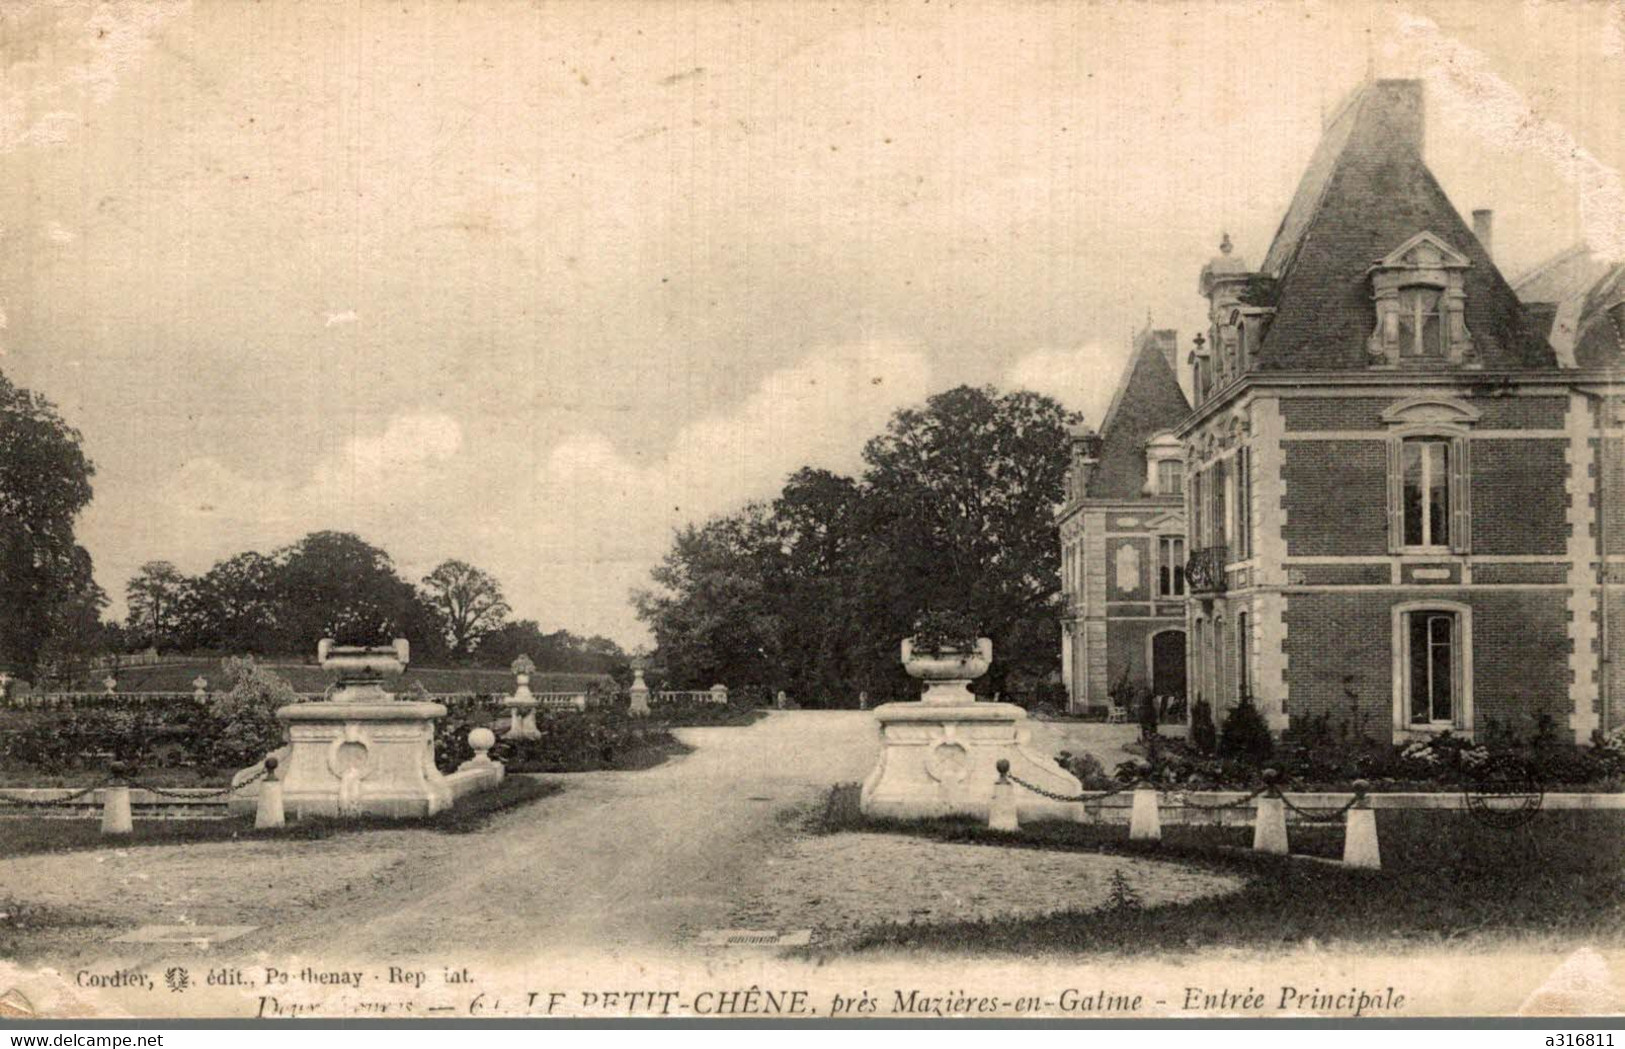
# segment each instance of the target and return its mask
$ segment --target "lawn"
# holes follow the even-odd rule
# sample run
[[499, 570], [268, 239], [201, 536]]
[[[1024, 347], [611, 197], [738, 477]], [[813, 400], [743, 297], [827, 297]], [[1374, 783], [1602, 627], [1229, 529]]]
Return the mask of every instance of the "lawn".
[[[1625, 813], [1547, 810], [1524, 828], [1508, 831], [1485, 827], [1463, 812], [1379, 810], [1377, 817], [1384, 869], [1368, 871], [1250, 852], [1251, 828], [1165, 827], [1162, 843], [1129, 843], [1126, 827], [1054, 822], [1033, 823], [1012, 834], [994, 833], [976, 821], [954, 819], [925, 821], [870, 820], [857, 812], [856, 786], [833, 791], [818, 828], [824, 831], [871, 831], [912, 834], [948, 841], [1156, 856], [1246, 876], [1249, 884], [1237, 894], [1170, 906], [1063, 912], [1043, 917], [932, 925], [888, 925], [870, 929], [856, 941], [855, 949], [910, 948], [997, 953], [1159, 953], [1213, 947], [1276, 949], [1305, 943], [1359, 945], [1386, 952], [1446, 943], [1485, 946], [1496, 940], [1556, 937], [1612, 944], [1625, 943]], [[1293, 852], [1333, 857], [1341, 855], [1341, 827], [1290, 830]]]
[[0, 818], [0, 858], [51, 852], [262, 839], [311, 840], [357, 832], [419, 829], [448, 834], [463, 834], [478, 830], [494, 816], [560, 792], [560, 785], [524, 777], [508, 777], [495, 789], [465, 796], [453, 808], [424, 819], [406, 820], [367, 816], [352, 819], [312, 818], [289, 822], [283, 829], [255, 830], [252, 816], [216, 819], [136, 820], [131, 835], [102, 835], [98, 819]]

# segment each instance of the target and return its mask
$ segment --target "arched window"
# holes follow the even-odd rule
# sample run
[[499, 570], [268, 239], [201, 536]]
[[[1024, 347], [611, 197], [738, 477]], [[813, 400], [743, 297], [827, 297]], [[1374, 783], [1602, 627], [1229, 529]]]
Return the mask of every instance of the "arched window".
[[1459, 733], [1472, 732], [1472, 609], [1465, 603], [1442, 601], [1414, 601], [1393, 607], [1394, 716], [1396, 733], [1410, 735], [1448, 730]]

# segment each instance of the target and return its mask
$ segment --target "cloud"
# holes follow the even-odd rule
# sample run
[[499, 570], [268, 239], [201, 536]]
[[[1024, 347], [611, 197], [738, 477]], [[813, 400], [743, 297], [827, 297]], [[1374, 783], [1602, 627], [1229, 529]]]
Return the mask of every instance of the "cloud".
[[325, 327], [330, 327], [356, 322], [359, 316], [354, 309], [337, 312], [330, 313], [326, 315]]
[[188, 460], [160, 493], [160, 504], [175, 517], [179, 534], [173, 547], [212, 559], [253, 547], [288, 541], [307, 531], [331, 526], [393, 532], [404, 511], [421, 506], [437, 480], [440, 469], [462, 446], [462, 427], [447, 414], [429, 413], [396, 415], [379, 433], [353, 435], [331, 456], [317, 463], [306, 480], [295, 482], [250, 477], [209, 456]]
[[1017, 359], [1005, 372], [1004, 385], [1015, 388], [1023, 388], [1054, 397], [1066, 407], [1084, 412], [1088, 424], [1098, 427], [1109, 404], [1127, 354], [1123, 351], [1109, 349], [1097, 343], [1090, 343], [1071, 349], [1043, 348], [1032, 351]]
[[1402, 11], [1395, 16], [1400, 36], [1417, 46], [1420, 58], [1428, 64], [1429, 89], [1437, 87], [1447, 113], [1446, 122], [1472, 128], [1487, 141], [1502, 149], [1514, 146], [1543, 157], [1575, 188], [1580, 200], [1585, 240], [1606, 258], [1625, 258], [1625, 182], [1617, 171], [1581, 145], [1565, 127], [1541, 115], [1518, 89], [1497, 74], [1487, 56], [1442, 31], [1436, 23], [1424, 16]]
[[571, 594], [570, 622], [609, 624], [621, 638], [640, 633], [625, 601], [629, 588], [649, 585], [648, 573], [666, 551], [674, 528], [738, 508], [749, 500], [775, 497], [789, 473], [807, 464], [853, 473], [861, 466], [860, 452], [866, 439], [882, 430], [893, 411], [927, 397], [931, 370], [924, 348], [910, 342], [882, 340], [818, 351], [765, 377], [755, 390], [732, 407], [682, 425], [661, 458], [645, 462], [602, 433], [577, 433], [550, 450], [537, 474], [536, 555], [525, 584]]
[[[61, 8], [58, 15], [66, 21], [88, 11], [81, 28], [76, 58], [55, 63], [15, 63], [9, 70], [11, 87], [0, 91], [0, 153], [23, 147], [50, 147], [65, 144], [84, 121], [82, 100], [101, 105], [111, 100], [121, 80], [141, 62], [156, 36], [170, 20], [189, 9], [189, 0], [153, 0], [136, 4], [108, 4], [76, 10]], [[19, 18], [29, 16], [28, 5], [21, 5]], [[25, 64], [34, 67], [24, 71], [17, 67]], [[72, 48], [64, 48], [62, 54], [73, 54]]]

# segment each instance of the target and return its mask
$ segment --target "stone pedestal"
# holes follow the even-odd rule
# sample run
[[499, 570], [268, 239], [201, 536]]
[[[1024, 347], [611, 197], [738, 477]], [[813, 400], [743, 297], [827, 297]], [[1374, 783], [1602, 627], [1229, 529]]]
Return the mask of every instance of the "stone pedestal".
[[[317, 648], [320, 665], [340, 671], [338, 686], [328, 700], [283, 706], [276, 716], [287, 725], [287, 744], [273, 755], [279, 761], [276, 770], [286, 815], [418, 817], [432, 815], [452, 806], [453, 790], [434, 764], [434, 720], [447, 714], [444, 706], [435, 702], [398, 700], [382, 687], [382, 676], [400, 674], [408, 659], [408, 643], [399, 640], [392, 647], [344, 647], [324, 639]], [[246, 791], [233, 798], [233, 804], [252, 805]], [[258, 766], [242, 771], [234, 782], [260, 771]]]
[[288, 724], [289, 752], [279, 771], [285, 811], [297, 817], [308, 815], [336, 816], [369, 815], [412, 817], [432, 815], [451, 806], [453, 794], [434, 764], [434, 720], [447, 712], [439, 703], [395, 700], [380, 692], [382, 700], [335, 700], [291, 705], [279, 709], [276, 716]]
[[648, 700], [650, 690], [644, 679], [646, 664], [642, 657], [634, 657], [631, 667], [635, 676], [634, 681], [629, 690], [629, 715], [635, 717], [647, 717], [651, 712]]
[[516, 677], [516, 690], [503, 702], [509, 713], [509, 723], [503, 734], [504, 738], [517, 740], [541, 738], [536, 721], [537, 702], [529, 687], [529, 676], [535, 665], [523, 654], [513, 663], [512, 670]]
[[[1030, 749], [1026, 712], [1018, 705], [999, 703], [935, 704], [907, 702], [880, 705], [874, 712], [879, 726], [882, 749], [879, 761], [863, 785], [860, 808], [868, 815], [907, 818], [961, 815], [988, 820], [1001, 758], [1010, 762], [1010, 776], [1067, 798], [1082, 793], [1081, 784], [1048, 756]], [[1022, 821], [1044, 818], [1071, 819], [1075, 803], [1056, 802], [1015, 783], [1016, 809]]]
[[[1067, 798], [1081, 794], [1081, 784], [1047, 755], [1032, 750], [1025, 710], [1013, 704], [977, 702], [967, 685], [991, 666], [992, 641], [982, 637], [973, 651], [917, 655], [910, 640], [902, 643], [902, 660], [907, 671], [927, 684], [922, 701], [885, 704], [875, 708], [882, 748], [879, 761], [863, 785], [860, 808], [868, 815], [910, 818], [962, 815], [988, 820], [1001, 760], [1009, 761], [1008, 776]], [[1018, 819], [1072, 818], [1076, 803], [1058, 801], [1012, 783]]]

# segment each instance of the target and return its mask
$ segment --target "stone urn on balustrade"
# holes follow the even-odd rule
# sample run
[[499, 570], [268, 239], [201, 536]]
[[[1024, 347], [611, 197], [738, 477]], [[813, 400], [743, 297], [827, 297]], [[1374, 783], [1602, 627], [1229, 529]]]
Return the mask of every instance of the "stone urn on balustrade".
[[[983, 637], [968, 645], [919, 647], [912, 638], [902, 642], [901, 657], [906, 673], [924, 683], [919, 701], [882, 704], [874, 709], [882, 748], [878, 762], [862, 786], [861, 810], [873, 816], [913, 818], [961, 815], [987, 819], [1001, 760], [1009, 761], [1010, 774], [1051, 794], [1069, 797], [1081, 794], [1081, 783], [1058, 765], [1052, 756], [1034, 749], [1025, 710], [1015, 704], [978, 701], [968, 685], [988, 671], [994, 654], [991, 640]], [[1023, 818], [1072, 818], [1074, 805], [1016, 786], [1018, 809]]]

